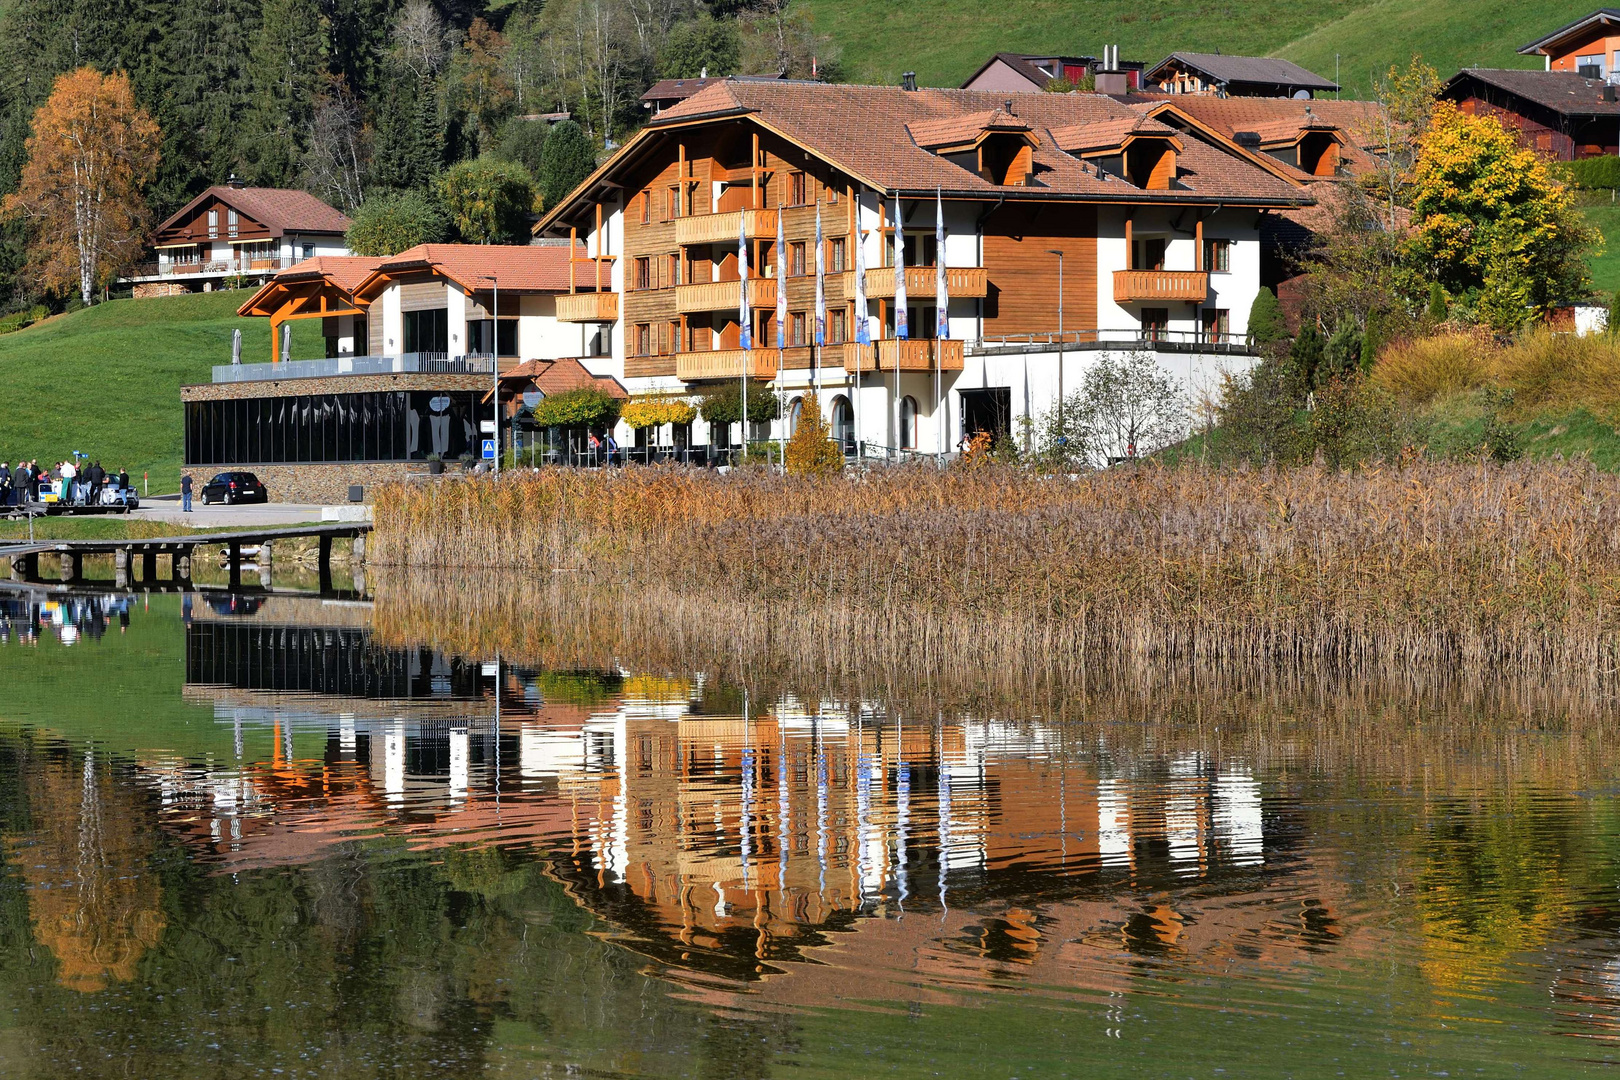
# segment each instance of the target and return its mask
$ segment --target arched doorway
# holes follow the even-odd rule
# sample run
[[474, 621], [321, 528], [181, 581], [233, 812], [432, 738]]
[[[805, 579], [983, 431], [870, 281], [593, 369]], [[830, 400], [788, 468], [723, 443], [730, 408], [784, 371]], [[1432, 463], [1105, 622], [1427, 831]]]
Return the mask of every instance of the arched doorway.
[[796, 434], [803, 412], [804, 403], [802, 397], [795, 397], [790, 405], [787, 421], [786, 437], [791, 438]]
[[855, 453], [855, 437], [852, 408], [849, 399], [841, 395], [834, 399], [832, 411], [832, 438], [846, 455]]
[[901, 449], [910, 450], [915, 450], [917, 443], [917, 424], [918, 406], [914, 397], [908, 395], [901, 400], [900, 407], [900, 418], [899, 445]]

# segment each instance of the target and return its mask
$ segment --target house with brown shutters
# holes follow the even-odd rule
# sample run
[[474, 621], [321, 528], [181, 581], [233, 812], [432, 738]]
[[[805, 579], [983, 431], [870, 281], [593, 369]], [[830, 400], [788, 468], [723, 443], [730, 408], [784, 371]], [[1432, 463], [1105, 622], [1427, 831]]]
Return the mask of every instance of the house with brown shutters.
[[1226, 97], [1312, 98], [1319, 94], [1337, 92], [1340, 86], [1287, 60], [1271, 57], [1240, 56], [1215, 53], [1176, 51], [1145, 72], [1141, 81], [1144, 88], [1174, 95], [1207, 95]]
[[[537, 233], [580, 240], [583, 249], [558, 317], [603, 327], [611, 353], [592, 369], [618, 376], [632, 392], [686, 397], [741, 376], [771, 381], [789, 406], [781, 420], [750, 432], [752, 437], [786, 437], [806, 395], [814, 395], [845, 448], [932, 453], [949, 450], [975, 431], [1013, 432], [1018, 419], [1046, 414], [1101, 352], [1145, 349], [1198, 394], [1218, 391], [1221, 371], [1248, 363], [1247, 315], [1260, 283], [1260, 234], [1266, 218], [1313, 202], [1305, 175], [1272, 155], [1240, 144], [1161, 101], [1130, 103], [1095, 94], [1033, 94], [723, 80], [661, 113], [542, 219]], [[855, 302], [857, 252], [866, 265], [864, 310]], [[817, 264], [826, 310], [817, 345]], [[936, 298], [941, 275], [947, 295], [943, 322]], [[695, 443], [723, 437], [698, 426]], [[873, 344], [856, 342], [863, 321]]]
[[261, 284], [279, 271], [313, 258], [349, 255], [344, 236], [351, 223], [347, 216], [313, 195], [300, 190], [248, 187], [233, 177], [227, 183], [210, 187], [158, 226], [150, 241], [156, 260], [138, 267], [120, 282], [131, 285], [136, 298], [205, 291], [220, 287], [227, 279]]
[[1441, 97], [1454, 102], [1467, 114], [1494, 117], [1515, 133], [1521, 143], [1560, 161], [1617, 153], [1620, 143], [1620, 105], [1615, 84], [1609, 80], [1606, 66], [1601, 74], [1582, 74], [1572, 70], [1465, 69], [1452, 76], [1441, 90]]

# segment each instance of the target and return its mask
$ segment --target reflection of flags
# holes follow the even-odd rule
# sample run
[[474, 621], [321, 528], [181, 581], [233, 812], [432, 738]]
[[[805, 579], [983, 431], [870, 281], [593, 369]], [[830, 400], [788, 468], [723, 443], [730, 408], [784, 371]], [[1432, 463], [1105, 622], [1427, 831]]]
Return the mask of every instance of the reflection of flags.
[[826, 316], [824, 247], [820, 203], [818, 197], [816, 213], [815, 252], [815, 344], [822, 347], [825, 343], [825, 332]]
[[746, 235], [747, 214], [740, 217], [744, 224], [739, 230], [738, 250], [739, 290], [739, 348], [746, 351], [752, 347], [748, 288], [748, 273]]
[[860, 346], [868, 346], [871, 342], [868, 319], [866, 287], [866, 265], [864, 253], [864, 240], [859, 227], [859, 206], [857, 206], [857, 223], [855, 233], [855, 276], [854, 293], [855, 341]]
[[905, 273], [904, 245], [900, 198], [897, 192], [895, 199], [894, 233], [895, 315], [895, 335], [897, 339], [904, 340], [909, 338]]
[[937, 188], [936, 193], [936, 292], [937, 324], [936, 335], [940, 340], [949, 338], [948, 305], [949, 300], [946, 270], [946, 243], [941, 196]]
[[779, 350], [785, 348], [786, 342], [787, 304], [786, 286], [787, 266], [782, 215], [778, 211], [776, 241], [776, 269], [775, 273], [777, 286], [776, 313], [776, 346]]

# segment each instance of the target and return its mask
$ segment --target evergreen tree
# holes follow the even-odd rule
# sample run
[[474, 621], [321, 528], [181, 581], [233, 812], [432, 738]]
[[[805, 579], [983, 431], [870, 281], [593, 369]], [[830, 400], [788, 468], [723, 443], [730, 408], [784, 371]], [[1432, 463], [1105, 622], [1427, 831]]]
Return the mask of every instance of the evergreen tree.
[[1359, 369], [1362, 354], [1363, 336], [1354, 320], [1347, 317], [1340, 320], [1323, 347], [1323, 368], [1328, 378], [1346, 378]]
[[244, 119], [243, 147], [246, 179], [268, 186], [291, 186], [297, 177], [298, 164], [306, 144], [315, 103], [324, 81], [323, 59], [327, 25], [315, 0], [261, 0], [261, 24], [253, 39], [249, 68], [253, 82], [252, 105]]
[[554, 125], [546, 137], [539, 185], [544, 208], [548, 210], [562, 202], [570, 192], [595, 169], [595, 152], [590, 142], [577, 124], [569, 119]]
[[672, 30], [658, 51], [657, 70], [660, 77], [681, 79], [696, 78], [706, 71], [713, 78], [737, 73], [740, 57], [741, 40], [734, 20], [718, 20], [706, 15], [699, 19], [678, 26]]
[[1448, 308], [1445, 291], [1439, 281], [1431, 282], [1428, 306], [1428, 315], [1431, 321], [1438, 323], [1446, 321]]
[[1324, 353], [1324, 343], [1322, 337], [1313, 322], [1307, 321], [1294, 341], [1289, 354], [1294, 368], [1306, 386], [1314, 386], [1318, 369], [1322, 364]]
[[1248, 318], [1248, 332], [1251, 339], [1257, 345], [1271, 344], [1286, 337], [1286, 326], [1276, 294], [1269, 288], [1261, 287], [1252, 304]]
[[460, 162], [445, 172], [435, 186], [438, 196], [463, 242], [482, 244], [521, 242], [527, 238], [529, 218], [535, 199], [534, 182], [521, 164], [491, 158]]

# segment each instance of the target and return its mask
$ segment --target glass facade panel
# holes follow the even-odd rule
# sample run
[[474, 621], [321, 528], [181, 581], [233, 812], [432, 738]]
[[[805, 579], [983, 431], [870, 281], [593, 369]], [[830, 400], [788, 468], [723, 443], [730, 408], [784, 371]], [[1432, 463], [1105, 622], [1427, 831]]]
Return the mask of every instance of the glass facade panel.
[[436, 453], [447, 461], [478, 450], [479, 395], [471, 392], [390, 392], [257, 398], [189, 402], [185, 407], [185, 457], [187, 465], [225, 465], [422, 460]]

